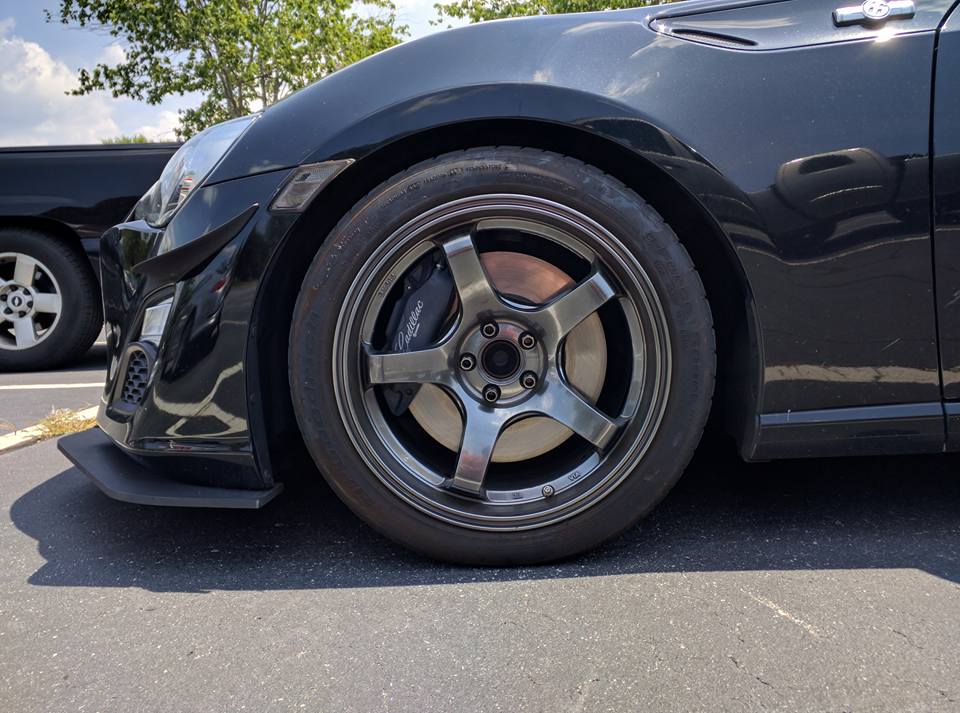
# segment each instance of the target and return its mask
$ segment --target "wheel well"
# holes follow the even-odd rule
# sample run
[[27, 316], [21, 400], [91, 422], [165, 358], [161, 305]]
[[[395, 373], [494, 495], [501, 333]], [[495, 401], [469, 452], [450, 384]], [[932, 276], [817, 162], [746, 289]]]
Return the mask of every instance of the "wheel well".
[[301, 283], [319, 245], [353, 205], [383, 181], [421, 161], [447, 152], [488, 145], [528, 146], [567, 155], [593, 165], [624, 183], [650, 204], [674, 230], [689, 253], [703, 281], [714, 319], [718, 354], [717, 385], [708, 429], [714, 433], [724, 429], [742, 443], [749, 435], [754, 418], [757, 391], [752, 344], [756, 337], [745, 276], [728, 240], [710, 214], [665, 171], [620, 144], [588, 132], [564, 125], [522, 120], [502, 120], [449, 125], [408, 136], [377, 149], [335, 180], [297, 221], [272, 260], [264, 285], [269, 285], [270, 300], [259, 300], [255, 320], [268, 331], [259, 335], [258, 344], [267, 346], [259, 356], [257, 370], [264, 405], [272, 460], [279, 471], [292, 453], [305, 454], [293, 414], [287, 378], [287, 345], [291, 317]]
[[58, 221], [47, 218], [32, 216], [16, 216], [0, 215], [0, 228], [22, 228], [34, 230], [58, 237], [80, 246], [80, 236], [68, 226]]
[[81, 254], [85, 254], [79, 234], [67, 225], [58, 221], [47, 218], [32, 216], [0, 216], [0, 229], [13, 228], [19, 228], [37, 231], [58, 239], [67, 244], [72, 246]]

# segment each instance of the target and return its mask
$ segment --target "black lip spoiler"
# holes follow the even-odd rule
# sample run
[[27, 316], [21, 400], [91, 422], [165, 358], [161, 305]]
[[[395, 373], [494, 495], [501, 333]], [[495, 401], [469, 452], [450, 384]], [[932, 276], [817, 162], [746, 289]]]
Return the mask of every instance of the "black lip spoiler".
[[131, 503], [161, 506], [242, 509], [258, 509], [267, 504], [283, 490], [282, 483], [265, 490], [236, 489], [185, 483], [166, 477], [126, 455], [100, 428], [95, 428], [62, 437], [58, 441], [58, 449], [95, 483], [105, 494], [114, 499]]

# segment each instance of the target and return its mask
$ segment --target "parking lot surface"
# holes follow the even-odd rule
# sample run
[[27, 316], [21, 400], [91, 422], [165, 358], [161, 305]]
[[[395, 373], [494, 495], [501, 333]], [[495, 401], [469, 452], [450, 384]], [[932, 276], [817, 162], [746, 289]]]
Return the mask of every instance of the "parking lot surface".
[[913, 457], [742, 465], [725, 449], [700, 453], [679, 486], [641, 527], [587, 557], [550, 566], [516, 569], [475, 569], [438, 565], [386, 542], [355, 519], [322, 485], [294, 486], [264, 510], [251, 512], [150, 508], [109, 501], [46, 442], [0, 457], [0, 710], [33, 711], [493, 711], [951, 711], [960, 709], [960, 461], [954, 457]]
[[54, 410], [64, 408], [79, 409], [98, 404], [105, 377], [106, 355], [105, 344], [99, 343], [94, 345], [82, 359], [61, 369], [38, 372], [0, 373], [0, 435], [34, 424]]

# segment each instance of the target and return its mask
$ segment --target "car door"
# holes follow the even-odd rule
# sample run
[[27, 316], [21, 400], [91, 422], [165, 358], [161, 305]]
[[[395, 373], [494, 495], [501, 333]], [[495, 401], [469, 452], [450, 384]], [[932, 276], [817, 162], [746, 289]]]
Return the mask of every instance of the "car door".
[[953, 450], [960, 449], [960, 82], [957, 78], [960, 71], [960, 10], [954, 9], [942, 25], [938, 38], [933, 109], [933, 135], [932, 139], [933, 165], [933, 220], [939, 332], [943, 391], [948, 422], [948, 447]]
[[[695, 137], [706, 160], [745, 193], [745, 201], [721, 199], [717, 191], [705, 188], [703, 201], [730, 231], [751, 286], [763, 339], [760, 384], [760, 431], [753, 457], [821, 453], [834, 441], [847, 441], [840, 452], [941, 450], [944, 442], [930, 210], [930, 117], [937, 30], [955, 2], [949, 0], [881, 3], [815, 0], [784, 0], [766, 3], [683, 3], [656, 15], [654, 28], [679, 40], [726, 49], [727, 53], [690, 52], [675, 59], [693, 67], [670, 100], [675, 113], [689, 118], [670, 127], [679, 137]], [[805, 424], [797, 426], [797, 411], [807, 411]], [[712, 90], [719, 81], [727, 93]]]

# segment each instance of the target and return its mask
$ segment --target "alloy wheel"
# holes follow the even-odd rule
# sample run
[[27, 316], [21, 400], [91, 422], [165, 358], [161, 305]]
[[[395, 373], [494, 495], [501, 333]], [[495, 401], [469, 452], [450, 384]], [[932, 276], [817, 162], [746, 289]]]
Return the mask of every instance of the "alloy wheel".
[[61, 289], [51, 270], [34, 256], [16, 252], [0, 253], [0, 349], [19, 350], [32, 348], [52, 334], [58, 323], [62, 309]]
[[[417, 217], [392, 234], [371, 256], [351, 286], [338, 320], [334, 343], [334, 382], [338, 407], [353, 443], [378, 478], [401, 498], [438, 519], [477, 529], [523, 529], [548, 525], [583, 511], [613, 490], [630, 473], [649, 445], [664, 410], [670, 375], [670, 342], [661, 305], [645, 272], [619, 240], [600, 225], [569, 207], [533, 196], [485, 195], [456, 200]], [[450, 273], [456, 292], [445, 327], [430, 347], [410, 352], [389, 352], [383, 329], [408, 269], [429, 254]], [[419, 391], [407, 414], [398, 417], [387, 409], [380, 388], [400, 383]]]

